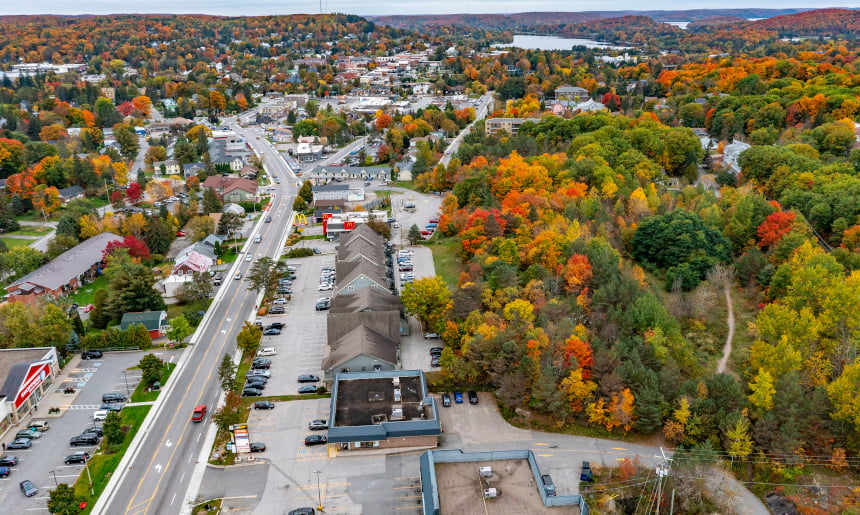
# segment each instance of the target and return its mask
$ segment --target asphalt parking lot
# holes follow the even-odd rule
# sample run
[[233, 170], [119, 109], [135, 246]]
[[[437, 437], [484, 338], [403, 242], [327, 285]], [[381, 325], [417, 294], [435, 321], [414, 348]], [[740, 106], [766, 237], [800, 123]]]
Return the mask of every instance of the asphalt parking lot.
[[[143, 351], [108, 353], [98, 360], [76, 360], [67, 365], [60, 377], [66, 380], [53, 386], [60, 391], [70, 386], [77, 390], [77, 394], [61, 397], [68, 405], [60, 417], [47, 417], [48, 408], [57, 406], [49, 405], [51, 397], [45, 397], [33, 415], [33, 420], [47, 420], [51, 427], [41, 437], [32, 441], [32, 448], [24, 450], [9, 450], [4, 454], [19, 457], [19, 464], [13, 467], [9, 477], [0, 479], [0, 502], [4, 507], [4, 513], [24, 513], [30, 511], [47, 511], [46, 504], [55, 482], [73, 484], [84, 468], [82, 464], [64, 465], [63, 458], [78, 450], [93, 452], [95, 447], [70, 447], [69, 439], [81, 433], [84, 428], [92, 426], [92, 413], [101, 406], [102, 393], [133, 391], [140, 379], [140, 372], [127, 370], [138, 363], [143, 355], [151, 352], [168, 362], [178, 360], [181, 351], [155, 349], [151, 351]], [[20, 492], [19, 483], [28, 478], [40, 489], [34, 497], [27, 498]], [[16, 432], [26, 427], [12, 427], [2, 441], [8, 444]]]

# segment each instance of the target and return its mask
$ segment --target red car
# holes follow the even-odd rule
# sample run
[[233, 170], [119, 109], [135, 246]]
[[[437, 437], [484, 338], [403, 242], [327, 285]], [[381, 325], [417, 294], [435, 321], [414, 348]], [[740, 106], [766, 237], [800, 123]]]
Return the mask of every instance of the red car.
[[437, 224], [439, 223], [439, 219], [438, 218], [434, 218], [429, 220], [429, 223]]
[[426, 230], [421, 230], [420, 233], [423, 236], [428, 236], [432, 234], [432, 231]]
[[204, 419], [207, 409], [207, 405], [199, 405], [194, 408], [192, 418], [192, 422], [200, 422]]
[[185, 232], [180, 230], [181, 231], [177, 231], [176, 234], [177, 237], [182, 237], [186, 236], [186, 234]]

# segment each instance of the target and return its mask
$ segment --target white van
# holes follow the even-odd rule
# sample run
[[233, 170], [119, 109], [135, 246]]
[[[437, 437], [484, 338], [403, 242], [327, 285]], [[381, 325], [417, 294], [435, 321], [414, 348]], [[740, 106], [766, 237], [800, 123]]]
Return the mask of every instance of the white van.
[[254, 243], [260, 243], [261, 241], [261, 235], [258, 234], [254, 239]]

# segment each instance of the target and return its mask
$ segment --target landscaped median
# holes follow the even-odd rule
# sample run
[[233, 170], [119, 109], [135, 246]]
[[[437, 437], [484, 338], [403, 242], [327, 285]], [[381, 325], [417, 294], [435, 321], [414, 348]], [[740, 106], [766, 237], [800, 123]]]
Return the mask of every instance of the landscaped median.
[[[162, 389], [155, 390], [151, 390], [144, 382], [140, 382], [131, 396], [131, 402], [135, 403], [140, 402], [148, 402], [156, 400]], [[166, 363], [159, 377], [159, 381], [162, 386], [165, 385], [173, 371], [176, 367], [176, 363]]]
[[[77, 498], [81, 501], [86, 502], [86, 508], [82, 509], [80, 513], [90, 513], [96, 501], [105, 488], [139, 429], [152, 406], [151, 405], [125, 407], [120, 413], [123, 429], [127, 428], [122, 443], [112, 449], [109, 454], [105, 453], [107, 442], [103, 441], [97, 452], [89, 459], [88, 464], [89, 473], [84, 469], [74, 485], [74, 491]], [[91, 488], [90, 481], [90, 476], [93, 483]]]

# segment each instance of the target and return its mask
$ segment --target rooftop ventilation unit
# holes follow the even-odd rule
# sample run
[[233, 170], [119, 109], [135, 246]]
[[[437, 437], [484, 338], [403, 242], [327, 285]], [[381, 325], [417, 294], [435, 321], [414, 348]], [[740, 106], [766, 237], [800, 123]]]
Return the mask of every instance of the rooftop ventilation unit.
[[484, 491], [484, 498], [486, 499], [491, 498], [495, 498], [498, 496], [498, 492], [496, 488], [489, 488], [485, 490]]
[[395, 388], [394, 391], [394, 402], [398, 403], [401, 402], [401, 398], [402, 398], [401, 394], [401, 390], [399, 388]]
[[490, 467], [484, 466], [486, 467], [480, 467], [479, 469], [479, 473], [480, 477], [491, 477], [492, 475], [492, 471], [491, 467]]

